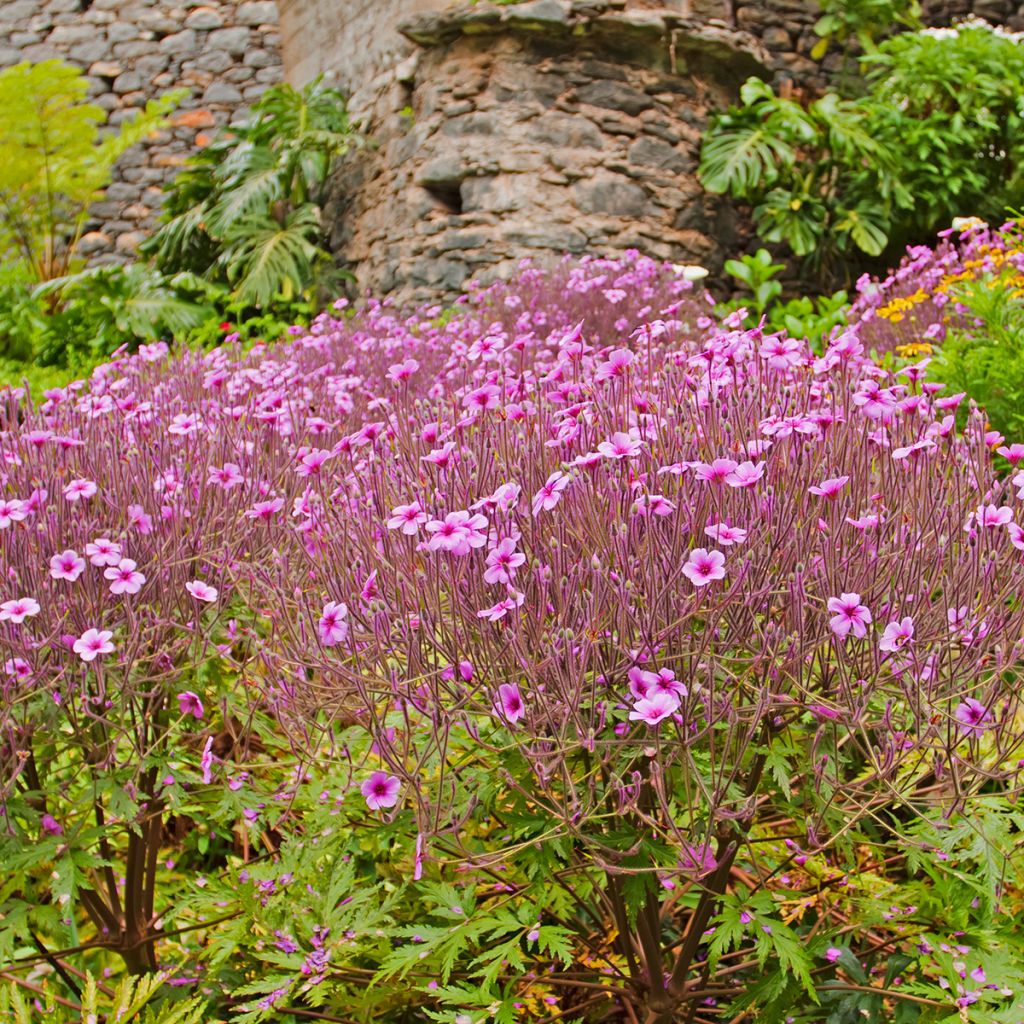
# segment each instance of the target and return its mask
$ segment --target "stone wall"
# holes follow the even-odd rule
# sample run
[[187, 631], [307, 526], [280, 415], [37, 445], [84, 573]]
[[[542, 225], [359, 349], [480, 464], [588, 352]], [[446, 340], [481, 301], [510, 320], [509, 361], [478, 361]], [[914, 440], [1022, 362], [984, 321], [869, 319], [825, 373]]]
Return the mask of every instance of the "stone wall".
[[109, 121], [116, 125], [151, 98], [182, 86], [190, 91], [166, 130], [122, 156], [105, 200], [97, 204], [80, 250], [96, 264], [128, 258], [153, 224], [162, 199], [161, 186], [175, 174], [190, 153], [207, 142], [213, 129], [244, 116], [248, 105], [282, 76], [277, 8], [271, 0], [0, 0], [0, 67], [58, 57], [88, 72], [91, 100], [109, 112]]
[[538, 0], [508, 7], [482, 3], [421, 14], [402, 23], [404, 35], [416, 48], [390, 76], [353, 100], [365, 107], [374, 145], [346, 162], [336, 180], [336, 196], [326, 213], [335, 230], [332, 247], [354, 271], [360, 287], [415, 300], [458, 291], [470, 277], [485, 280], [510, 272], [524, 256], [544, 257], [569, 252], [606, 252], [634, 248], [673, 261], [718, 267], [737, 244], [737, 221], [728, 202], [704, 194], [695, 178], [700, 142], [708, 112], [731, 102], [748, 74], [762, 73], [769, 56], [753, 37], [688, 14], [684, 3], [631, 5], [622, 0]]

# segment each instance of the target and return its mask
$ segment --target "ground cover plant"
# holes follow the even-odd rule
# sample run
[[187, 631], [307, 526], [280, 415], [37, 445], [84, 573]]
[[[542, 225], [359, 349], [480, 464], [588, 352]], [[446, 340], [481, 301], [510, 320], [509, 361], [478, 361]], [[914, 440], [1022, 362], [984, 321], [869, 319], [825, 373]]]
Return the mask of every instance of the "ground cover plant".
[[745, 325], [742, 309], [719, 322], [681, 269], [632, 255], [538, 270], [407, 317], [376, 301], [353, 314], [343, 303], [273, 347], [176, 352], [151, 344], [36, 402], [9, 390], [0, 411], [4, 459], [0, 536], [6, 570], [0, 612], [0, 861], [0, 1011], [19, 1021], [41, 1012], [69, 1021], [137, 1001], [155, 1021], [746, 1021], [1017, 1021], [1023, 1012], [1019, 774], [1024, 757], [1020, 672], [1024, 626], [1024, 477], [1017, 448], [992, 434], [982, 414], [915, 365], [883, 367], [867, 357], [872, 317], [837, 326], [824, 349]]

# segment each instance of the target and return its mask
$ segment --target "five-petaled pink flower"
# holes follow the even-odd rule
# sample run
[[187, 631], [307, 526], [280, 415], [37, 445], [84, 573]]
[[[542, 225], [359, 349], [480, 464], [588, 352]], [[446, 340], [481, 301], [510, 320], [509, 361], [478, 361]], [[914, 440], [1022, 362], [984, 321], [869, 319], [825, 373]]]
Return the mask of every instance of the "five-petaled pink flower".
[[508, 597], [490, 607], [477, 611], [477, 617], [493, 622], [498, 621], [523, 604], [525, 597], [523, 593], [510, 590]]
[[417, 500], [409, 504], [396, 506], [392, 511], [387, 523], [388, 530], [399, 530], [404, 534], [410, 536], [415, 535], [418, 531], [420, 526], [428, 521], [429, 516], [421, 507]]
[[67, 501], [72, 502], [77, 502], [93, 497], [97, 492], [98, 488], [95, 482], [87, 479], [73, 479], [63, 488], [63, 493]]
[[710, 463], [698, 462], [691, 464], [697, 478], [706, 483], [718, 484], [729, 481], [730, 477], [733, 477], [739, 468], [739, 464], [734, 460], [726, 458], [716, 458]]
[[496, 713], [513, 725], [525, 715], [525, 706], [517, 684], [500, 684], [497, 691], [497, 699], [494, 706]]
[[261, 519], [267, 523], [278, 512], [284, 507], [285, 502], [283, 498], [278, 497], [266, 500], [257, 503], [245, 512], [245, 517], [254, 520]]
[[765, 462], [753, 462], [748, 460], [739, 463], [726, 477], [725, 481], [730, 487], [739, 488], [746, 488], [754, 486], [764, 475], [765, 469]]
[[202, 719], [204, 714], [204, 707], [201, 700], [197, 694], [191, 691], [183, 691], [176, 696], [179, 703], [180, 713], [184, 716], [191, 715], [196, 719]]
[[383, 772], [376, 771], [359, 787], [369, 810], [379, 810], [397, 805], [400, 788], [400, 780]]
[[614, 432], [609, 440], [604, 441], [597, 445], [597, 451], [607, 459], [617, 459], [632, 458], [638, 456], [642, 451], [644, 442], [624, 432]]
[[954, 717], [960, 723], [963, 732], [969, 735], [980, 735], [986, 730], [994, 726], [992, 712], [980, 702], [973, 698], [967, 698], [954, 710]]
[[91, 564], [97, 567], [110, 566], [116, 566], [123, 559], [121, 545], [106, 538], [100, 538], [86, 544], [85, 553]]
[[66, 549], [62, 553], [52, 556], [49, 563], [50, 567], [49, 574], [54, 580], [64, 580], [70, 582], [75, 582], [86, 568], [86, 562], [74, 549]]
[[549, 476], [546, 482], [535, 494], [532, 501], [532, 513], [535, 518], [543, 511], [551, 511], [558, 503], [562, 493], [570, 484], [572, 478], [559, 471], [554, 471]]
[[879, 645], [881, 651], [894, 652], [899, 651], [913, 642], [914, 634], [914, 623], [912, 617], [906, 616], [901, 620], [891, 621], [886, 627]]
[[218, 595], [218, 589], [200, 580], [195, 580], [185, 583], [185, 588], [196, 601], [209, 603], [216, 602]]
[[24, 502], [18, 499], [5, 499], [0, 501], [0, 529], [5, 529], [10, 527], [12, 523], [24, 520], [28, 513]]
[[862, 604], [860, 593], [841, 593], [839, 598], [833, 597], [827, 600], [827, 610], [833, 614], [830, 620], [830, 628], [838, 637], [845, 639], [852, 633], [855, 637], [865, 638], [867, 634], [867, 627], [873, 620], [868, 608]]
[[138, 593], [146, 579], [145, 575], [137, 569], [137, 564], [134, 560], [125, 558], [119, 561], [116, 566], [105, 568], [104, 577], [111, 582], [110, 589], [112, 594], [119, 595], [125, 594], [133, 595]]
[[208, 466], [208, 474], [207, 483], [228, 490], [243, 483], [245, 479], [238, 465], [227, 461], [222, 467]]
[[698, 588], [709, 584], [713, 581], [722, 579], [725, 575], [725, 556], [719, 551], [709, 551], [703, 548], [698, 548], [691, 551], [687, 561], [682, 568], [683, 574]]
[[511, 583], [518, 567], [526, 563], [526, 555], [516, 551], [516, 540], [512, 538], [504, 538], [493, 548], [488, 553], [486, 559], [486, 570], [484, 574], [484, 581], [490, 584], [499, 583]]
[[831, 499], [835, 499], [844, 486], [849, 482], [850, 476], [843, 476], [836, 478], [830, 478], [822, 481], [818, 484], [812, 485], [808, 488], [809, 493], [814, 495]]
[[72, 650], [85, 662], [91, 662], [99, 656], [110, 653], [115, 649], [111, 639], [113, 635], [112, 631], [89, 628], [74, 642]]
[[347, 607], [344, 603], [331, 601], [324, 605], [318, 624], [318, 634], [323, 645], [327, 647], [335, 646], [343, 642], [348, 635], [349, 629], [347, 621]]
[[465, 556], [471, 553], [472, 549], [486, 545], [488, 521], [482, 514], [461, 510], [447, 514], [443, 520], [435, 519], [426, 523], [426, 531], [432, 535], [427, 543], [430, 551], [446, 551], [457, 556]]
[[629, 714], [629, 720], [642, 721], [651, 726], [656, 725], [673, 714], [678, 710], [680, 703], [679, 699], [672, 694], [664, 691], [659, 691], [637, 700]]
[[746, 540], [748, 535], [746, 530], [726, 523], [715, 523], [704, 528], [706, 534], [723, 546], [729, 546], [742, 543]]
[[40, 606], [36, 600], [30, 597], [23, 597], [13, 600], [8, 600], [0, 603], [0, 621], [9, 621], [16, 624], [22, 623], [26, 617], [35, 616], [40, 612]]

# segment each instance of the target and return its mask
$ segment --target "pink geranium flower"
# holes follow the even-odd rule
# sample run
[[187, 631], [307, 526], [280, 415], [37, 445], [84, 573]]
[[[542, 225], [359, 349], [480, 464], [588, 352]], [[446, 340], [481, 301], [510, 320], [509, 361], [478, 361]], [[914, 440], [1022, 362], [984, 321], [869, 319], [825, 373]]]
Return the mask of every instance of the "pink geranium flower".
[[814, 495], [831, 499], [835, 499], [844, 486], [849, 482], [849, 476], [843, 476], [838, 478], [831, 478], [821, 481], [821, 484], [811, 485], [808, 489], [809, 493]]
[[420, 526], [428, 521], [429, 516], [421, 507], [417, 500], [409, 504], [396, 506], [392, 511], [387, 523], [388, 530], [399, 530], [404, 534], [410, 536], [415, 535], [418, 531]]
[[277, 514], [284, 506], [285, 502], [283, 498], [278, 497], [259, 502], [245, 512], [245, 517], [254, 520], [258, 519], [267, 522]]
[[98, 488], [96, 483], [87, 479], [74, 479], [69, 482], [62, 491], [67, 501], [72, 502], [79, 502], [90, 498], [97, 493]]
[[886, 627], [879, 645], [881, 651], [896, 652], [913, 643], [914, 633], [914, 623], [912, 617], [907, 616], [900, 620], [893, 620]]
[[722, 579], [725, 575], [725, 556], [717, 550], [710, 552], [703, 548], [698, 548], [691, 551], [687, 561], [682, 568], [683, 574], [697, 587], [703, 587], [716, 580]]
[[111, 641], [112, 631], [89, 628], [78, 639], [74, 641], [72, 649], [84, 662], [92, 662], [100, 655], [109, 654], [115, 649]]
[[100, 538], [86, 544], [85, 553], [92, 565], [98, 567], [118, 565], [122, 558], [122, 550], [121, 545], [106, 538]]
[[218, 486], [225, 490], [229, 490], [243, 483], [245, 479], [238, 465], [227, 461], [222, 467], [208, 466], [208, 473], [207, 484]]
[[24, 502], [18, 499], [5, 499], [0, 501], [0, 529], [7, 529], [15, 522], [23, 521], [26, 517], [28, 513]]
[[748, 535], [746, 530], [724, 523], [717, 523], [705, 527], [706, 534], [723, 546], [730, 546], [745, 542]]
[[522, 605], [525, 598], [524, 593], [511, 591], [507, 598], [498, 602], [490, 607], [477, 611], [477, 617], [493, 622], [498, 621], [503, 618], [510, 612]]
[[400, 787], [400, 780], [383, 772], [378, 771], [373, 773], [361, 786], [361, 792], [370, 810], [378, 810], [392, 807], [397, 804]]
[[562, 493], [569, 485], [572, 479], [559, 471], [554, 471], [548, 478], [546, 482], [534, 496], [532, 503], [532, 513], [535, 518], [543, 511], [551, 511], [558, 503]]
[[327, 647], [335, 646], [343, 642], [348, 635], [349, 629], [346, 619], [347, 615], [347, 606], [340, 602], [329, 602], [324, 605], [318, 624], [318, 634], [323, 645]]
[[105, 568], [104, 577], [111, 582], [110, 591], [116, 595], [133, 595], [138, 593], [146, 579], [145, 575], [137, 570], [137, 563], [131, 559], [121, 559], [116, 566]]
[[51, 557], [49, 575], [56, 580], [64, 580], [70, 582], [75, 582], [86, 568], [86, 562], [72, 549], [67, 549], [61, 553]]
[[728, 481], [730, 477], [734, 475], [739, 468], [739, 464], [734, 460], [726, 458], [716, 458], [711, 463], [695, 462], [692, 467], [698, 480], [709, 483], [718, 484]]
[[680, 704], [679, 699], [670, 693], [659, 691], [642, 698], [635, 703], [629, 715], [629, 720], [642, 721], [651, 726], [656, 725], [676, 712]]
[[606, 458], [613, 459], [633, 458], [639, 455], [643, 448], [643, 442], [623, 432], [617, 432], [612, 434], [611, 438], [598, 444], [597, 451]]
[[842, 593], [839, 598], [833, 597], [827, 600], [827, 609], [834, 614], [830, 620], [830, 627], [835, 634], [842, 639], [846, 639], [851, 633], [857, 638], [865, 638], [867, 634], [867, 627], [873, 620], [868, 608], [862, 604], [860, 595], [856, 593]]
[[216, 587], [199, 580], [194, 580], [185, 583], [185, 588], [196, 601], [202, 602], [211, 603], [216, 601], [219, 593]]
[[525, 707], [518, 686], [514, 684], [503, 684], [498, 686], [497, 697], [494, 707], [496, 713], [513, 725], [525, 715]]
[[0, 621], [9, 621], [15, 624], [20, 624], [28, 617], [37, 615], [41, 607], [35, 599], [28, 597], [24, 597], [13, 600], [8, 600], [0, 603]]
[[191, 715], [198, 720], [203, 718], [205, 710], [201, 700], [197, 694], [191, 691], [183, 691], [176, 696], [179, 703], [180, 713], [184, 716]]
[[448, 513], [443, 520], [435, 519], [426, 523], [426, 531], [432, 535], [427, 543], [430, 551], [446, 551], [457, 556], [465, 556], [471, 553], [472, 549], [486, 545], [488, 521], [482, 514], [461, 510]]
[[726, 477], [725, 481], [728, 486], [736, 488], [745, 488], [754, 486], [763, 476], [766, 468], [764, 462], [755, 463], [748, 460], [739, 463]]
[[490, 584], [501, 583], [508, 584], [512, 582], [517, 569], [526, 562], [526, 555], [516, 551], [516, 541], [512, 538], [504, 538], [492, 549], [488, 553], [486, 559], [487, 568], [484, 574], [484, 581]]
[[975, 698], [967, 698], [954, 710], [954, 717], [960, 724], [965, 734], [978, 736], [994, 725], [993, 717], [991, 711]]

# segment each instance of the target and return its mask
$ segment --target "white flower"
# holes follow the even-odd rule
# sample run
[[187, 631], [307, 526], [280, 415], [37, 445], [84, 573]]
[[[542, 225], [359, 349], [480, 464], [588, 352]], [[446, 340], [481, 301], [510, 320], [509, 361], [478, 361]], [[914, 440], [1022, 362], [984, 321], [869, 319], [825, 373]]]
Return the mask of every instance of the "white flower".
[[672, 269], [678, 275], [689, 281], [698, 281], [708, 276], [709, 272], [707, 269], [698, 265], [689, 265], [673, 264]]

